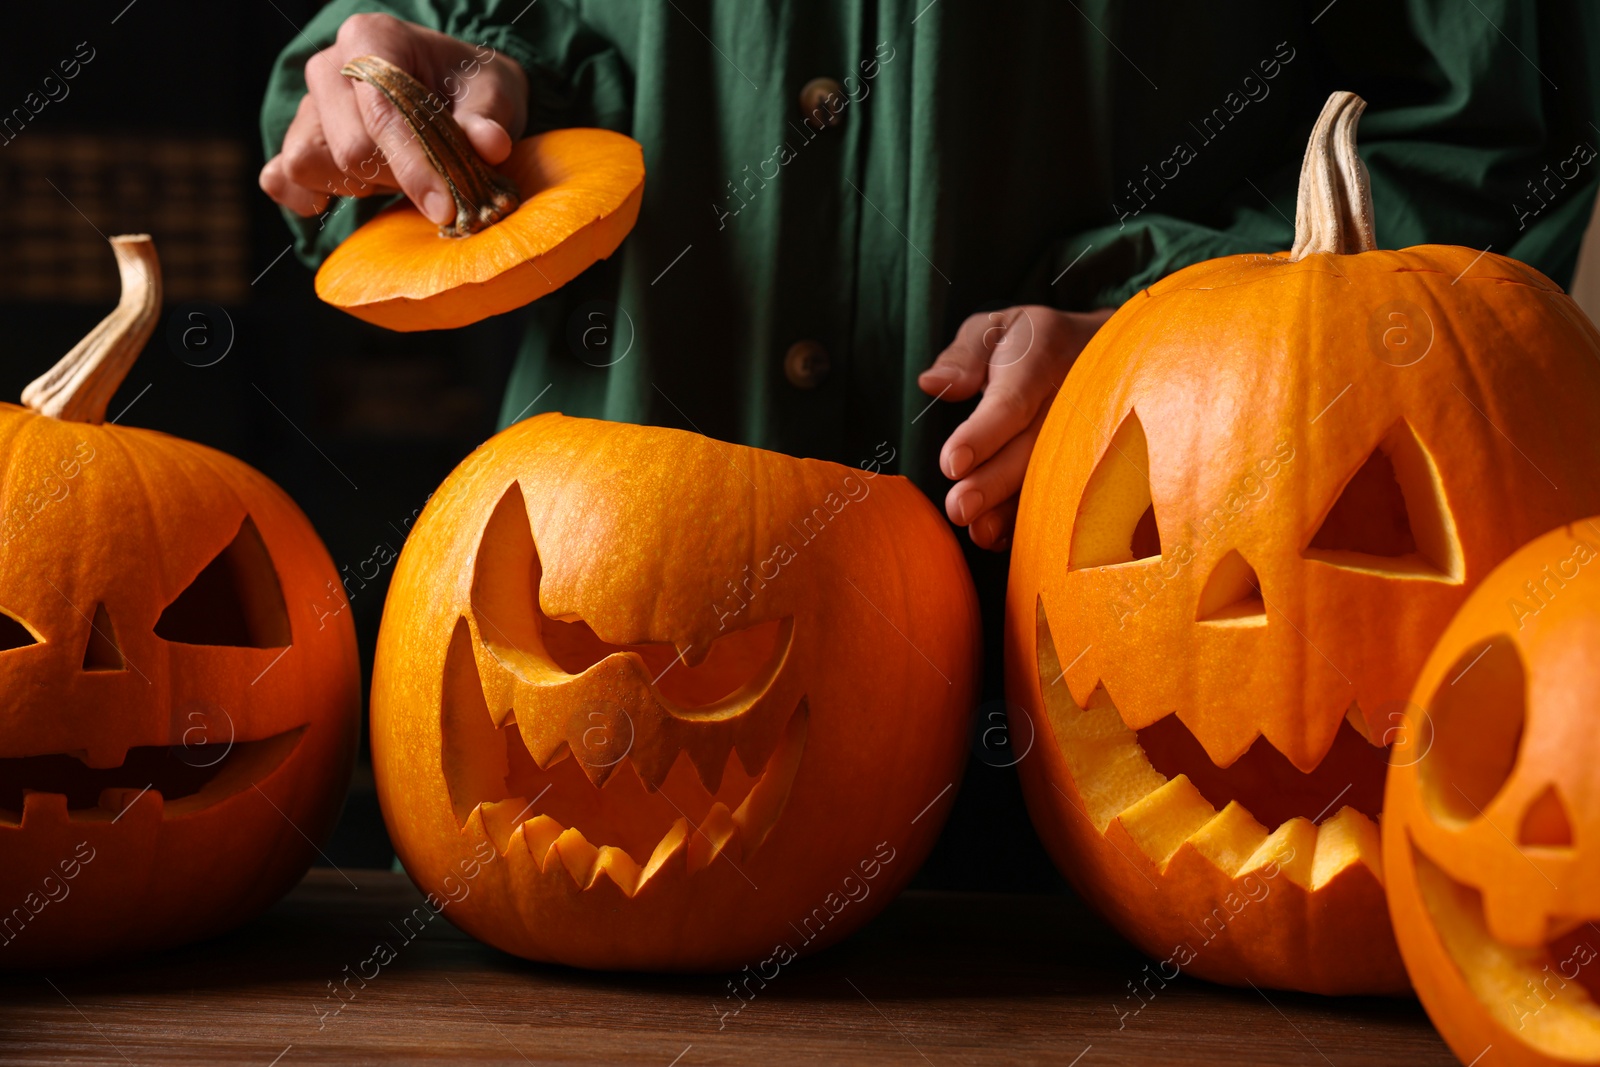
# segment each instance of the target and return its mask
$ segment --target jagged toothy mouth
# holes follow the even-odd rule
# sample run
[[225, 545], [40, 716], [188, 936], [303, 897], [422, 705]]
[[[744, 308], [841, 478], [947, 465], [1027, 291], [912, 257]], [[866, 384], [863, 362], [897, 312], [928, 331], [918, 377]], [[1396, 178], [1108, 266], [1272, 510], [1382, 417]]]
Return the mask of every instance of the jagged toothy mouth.
[[1420, 899], [1446, 952], [1474, 996], [1502, 1027], [1550, 1057], [1575, 1062], [1592, 1062], [1600, 1057], [1600, 927], [1596, 921], [1582, 918], [1551, 923], [1551, 937], [1542, 945], [1520, 947], [1503, 944], [1488, 929], [1481, 892], [1456, 880], [1424, 854], [1413, 841], [1409, 842]]
[[464, 830], [476, 823], [502, 854], [524, 846], [543, 872], [559, 862], [580, 889], [590, 888], [603, 871], [630, 897], [670, 865], [694, 874], [724, 856], [735, 865], [761, 847], [787, 802], [805, 747], [810, 710], [801, 696], [781, 718], [769, 692], [790, 651], [794, 622], [785, 618], [725, 638], [699, 665], [675, 661], [671, 648], [608, 645], [579, 621], [541, 620], [541, 638], [520, 646], [485, 640], [485, 669], [495, 672], [487, 691], [465, 620], [459, 625], [446, 658], [443, 721], [446, 778], [458, 823]]
[[1313, 890], [1329, 881], [1351, 864], [1363, 860], [1381, 880], [1381, 850], [1375, 818], [1381, 810], [1387, 750], [1371, 744], [1356, 728], [1354, 712], [1339, 731], [1331, 750], [1311, 773], [1301, 772], [1262, 736], [1230, 767], [1218, 767], [1175, 713], [1139, 731], [1128, 728], [1103, 684], [1095, 689], [1083, 708], [1070, 695], [1041, 601], [1038, 610], [1038, 665], [1045, 706], [1087, 816], [1102, 835], [1116, 820], [1157, 868], [1163, 869], [1183, 845], [1190, 844], [1232, 877], [1239, 877], [1274, 861], [1293, 865], [1292, 878]]
[[600, 787], [592, 784], [593, 760], [609, 758], [593, 751], [579, 756], [564, 742], [542, 767], [530, 754], [514, 719], [500, 728], [508, 765], [503, 797], [482, 800], [474, 809], [502, 855], [512, 846], [513, 835], [520, 830], [526, 847], [546, 871], [558, 860], [581, 888], [588, 888], [603, 870], [631, 896], [682, 851], [689, 872], [704, 869], [724, 854], [736, 863], [757, 850], [784, 808], [804, 750], [809, 712], [803, 700], [788, 721], [781, 741], [763, 766], [751, 773], [730, 750], [719, 780], [706, 781], [687, 752], [680, 752], [665, 776], [656, 781], [627, 754], [616, 760]]
[[38, 818], [93, 822], [117, 821], [130, 811], [151, 807], [164, 818], [178, 817], [214, 805], [270, 775], [297, 746], [306, 729], [303, 725], [261, 740], [206, 746], [142, 746], [129, 748], [118, 759], [96, 752], [94, 762], [112, 765], [90, 766], [87, 753], [65, 753], [0, 759], [0, 826], [26, 825]]

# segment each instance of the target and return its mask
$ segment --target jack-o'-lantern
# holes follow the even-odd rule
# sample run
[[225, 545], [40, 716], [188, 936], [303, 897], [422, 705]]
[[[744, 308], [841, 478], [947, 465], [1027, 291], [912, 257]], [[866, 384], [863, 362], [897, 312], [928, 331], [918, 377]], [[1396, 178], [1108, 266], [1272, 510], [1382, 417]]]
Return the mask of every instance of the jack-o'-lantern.
[[1511, 556], [1478, 586], [1441, 637], [1418, 679], [1412, 705], [1396, 738], [1385, 799], [1383, 859], [1394, 931], [1417, 993], [1439, 1030], [1463, 1063], [1506, 1065], [1600, 1064], [1600, 692], [1600, 519], [1590, 519], [1547, 533]]
[[904, 478], [718, 442], [692, 433], [544, 414], [506, 429], [465, 460], [428, 503], [398, 561], [381, 626], [372, 691], [372, 741], [379, 798], [401, 862], [450, 920], [481, 940], [527, 958], [604, 969], [704, 970], [785, 958], [834, 942], [867, 920], [907, 881], [933, 844], [963, 767], [979, 652], [976, 596], [954, 537], [923, 495]]
[[1181, 270], [1133, 298], [1105, 324], [1072, 369], [1045, 422], [1022, 490], [1007, 605], [1008, 692], [1043, 738], [1019, 767], [1034, 824], [1062, 870], [1109, 920], [1146, 952], [1200, 978], [1329, 993], [1401, 991], [1407, 983], [1386, 917], [1378, 829], [1389, 736], [1430, 647], [1474, 584], [1533, 534], [1600, 509], [1600, 438], [1587, 430], [1600, 406], [1600, 336], [1566, 295], [1535, 270], [1489, 252], [1444, 245], [1376, 251], [1366, 175], [1354, 147], [1360, 98], [1334, 93], [1313, 132], [1301, 178], [1295, 250], [1218, 259]]
[[0, 966], [54, 966], [173, 945], [221, 932], [267, 907], [305, 873], [337, 815], [352, 768], [360, 704], [355, 638], [348, 614], [314, 610], [334, 598], [338, 575], [307, 519], [269, 479], [229, 456], [164, 434], [104, 422], [105, 406], [150, 335], [160, 312], [159, 266], [148, 236], [112, 238], [124, 292], [117, 309], [22, 397], [26, 406], [0, 405], [0, 693]]

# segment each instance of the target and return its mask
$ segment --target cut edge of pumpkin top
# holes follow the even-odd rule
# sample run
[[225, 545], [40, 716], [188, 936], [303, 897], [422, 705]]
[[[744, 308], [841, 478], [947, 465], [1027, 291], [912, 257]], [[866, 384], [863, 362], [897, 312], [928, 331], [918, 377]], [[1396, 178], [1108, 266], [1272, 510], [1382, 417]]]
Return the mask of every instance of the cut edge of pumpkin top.
[[348, 63], [341, 73], [367, 81], [395, 103], [457, 204], [456, 220], [437, 227], [408, 201], [398, 202], [355, 231], [326, 258], [315, 278], [319, 298], [364, 320], [399, 331], [458, 327], [520, 307], [553, 291], [617, 249], [636, 223], [644, 182], [642, 147], [633, 139], [610, 130], [583, 128], [558, 129], [519, 141], [499, 169], [490, 169], [477, 158], [454, 119], [418, 81], [377, 57], [367, 56]]

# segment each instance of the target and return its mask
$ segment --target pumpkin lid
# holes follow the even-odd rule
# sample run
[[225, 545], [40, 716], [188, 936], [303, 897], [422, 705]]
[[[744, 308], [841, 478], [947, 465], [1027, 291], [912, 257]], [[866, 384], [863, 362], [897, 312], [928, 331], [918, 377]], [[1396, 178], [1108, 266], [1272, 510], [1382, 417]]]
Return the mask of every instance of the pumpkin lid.
[[449, 110], [428, 105], [433, 94], [403, 70], [373, 55], [353, 59], [340, 73], [370, 83], [394, 103], [456, 200], [457, 218], [438, 228], [408, 201], [397, 203], [357, 230], [329, 255], [315, 276], [319, 298], [362, 319], [401, 331], [457, 327], [520, 307], [556, 289], [615, 250], [636, 222], [644, 179], [642, 149], [634, 139], [608, 130], [577, 128], [555, 130], [519, 141], [497, 171], [479, 160]]

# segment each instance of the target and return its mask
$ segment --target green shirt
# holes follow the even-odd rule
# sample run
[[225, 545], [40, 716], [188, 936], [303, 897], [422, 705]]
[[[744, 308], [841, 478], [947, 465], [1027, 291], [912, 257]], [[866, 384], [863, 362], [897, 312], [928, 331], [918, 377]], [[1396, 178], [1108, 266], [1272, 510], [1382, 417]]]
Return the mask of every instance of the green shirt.
[[[508, 53], [531, 75], [531, 131], [584, 124], [620, 129], [643, 143], [647, 177], [639, 224], [618, 254], [523, 313], [528, 324], [501, 414], [505, 423], [541, 410], [695, 429], [715, 437], [856, 465], [885, 457], [937, 499], [948, 484], [935, 467], [939, 445], [971, 405], [931, 404], [914, 382], [969, 314], [1026, 302], [1079, 310], [1118, 303], [1168, 272], [1209, 257], [1290, 246], [1298, 170], [1310, 126], [1331, 89], [1355, 90], [1370, 103], [1360, 127], [1361, 153], [1370, 170], [1380, 247], [1439, 242], [1494, 248], [1568, 283], [1596, 189], [1600, 82], [1588, 57], [1600, 54], [1597, 9], [1578, 3], [1251, 0], [1226, 6], [933, 0], [333, 0], [292, 42], [272, 74], [261, 116], [268, 155], [276, 153], [304, 88], [302, 66], [351, 12], [381, 10]], [[363, 201], [320, 220], [289, 217], [301, 257], [312, 264], [382, 204]], [[809, 389], [790, 382], [784, 355], [802, 340], [822, 346], [829, 368]], [[800, 91], [815, 77], [839, 81], [836, 124], [807, 123]]]

